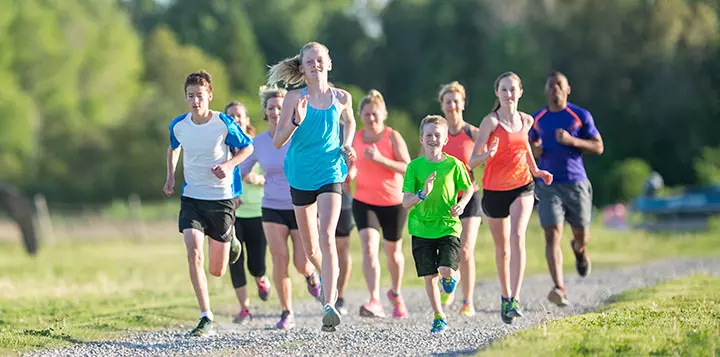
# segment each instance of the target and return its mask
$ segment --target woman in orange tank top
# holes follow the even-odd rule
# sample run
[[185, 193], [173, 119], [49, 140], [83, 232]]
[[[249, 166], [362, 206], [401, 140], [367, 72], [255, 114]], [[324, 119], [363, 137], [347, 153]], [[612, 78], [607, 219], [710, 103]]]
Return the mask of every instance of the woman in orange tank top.
[[[474, 252], [478, 233], [482, 220], [481, 195], [469, 163], [474, 147], [474, 143], [478, 134], [478, 128], [465, 121], [463, 117], [466, 100], [466, 91], [464, 86], [456, 81], [441, 86], [438, 97], [443, 112], [448, 122], [449, 129], [448, 142], [443, 149], [445, 153], [457, 158], [464, 163], [473, 181], [474, 191], [467, 193], [473, 195], [460, 218], [462, 225], [462, 232], [459, 238], [462, 246], [459, 268], [461, 276], [460, 283], [462, 291], [462, 305], [458, 313], [463, 316], [472, 316], [476, 313], [473, 302], [476, 269]], [[447, 294], [440, 288], [441, 300], [442, 305], [450, 305], [454, 299], [454, 294]], [[462, 197], [464, 193], [460, 193], [458, 200]]]
[[552, 183], [552, 175], [547, 171], [539, 170], [530, 150], [528, 132], [533, 123], [533, 117], [517, 110], [518, 101], [522, 95], [521, 79], [515, 73], [507, 72], [499, 76], [495, 82], [495, 93], [498, 98], [492, 112], [482, 120], [470, 164], [471, 168], [485, 163], [483, 182], [483, 190], [482, 207], [486, 214], [489, 228], [495, 244], [496, 264], [501, 287], [501, 317], [504, 322], [510, 324], [514, 318], [523, 317], [518, 300], [524, 274], [526, 260], [525, 245], [525, 235], [534, 204], [534, 177], [540, 178], [547, 184]]
[[353, 216], [356, 223], [362, 246], [362, 265], [370, 297], [369, 302], [361, 306], [359, 312], [362, 317], [384, 317], [385, 313], [380, 300], [380, 273], [379, 252], [380, 232], [382, 231], [384, 249], [393, 286], [387, 292], [387, 297], [393, 305], [393, 318], [404, 318], [409, 315], [400, 291], [404, 269], [404, 256], [402, 252], [402, 234], [407, 218], [407, 211], [402, 205], [402, 194], [403, 176], [410, 160], [406, 142], [398, 132], [385, 125], [387, 111], [383, 97], [377, 90], [371, 90], [360, 102], [358, 110], [365, 127], [357, 133], [352, 146], [359, 156], [349, 169], [349, 177], [355, 180], [355, 190], [353, 198]]

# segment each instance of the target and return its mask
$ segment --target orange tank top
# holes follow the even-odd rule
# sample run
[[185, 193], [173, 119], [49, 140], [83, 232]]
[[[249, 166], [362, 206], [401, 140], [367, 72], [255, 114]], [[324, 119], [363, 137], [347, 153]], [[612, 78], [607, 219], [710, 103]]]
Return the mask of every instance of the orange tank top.
[[532, 182], [533, 178], [530, 172], [527, 160], [528, 154], [528, 131], [523, 122], [523, 127], [519, 132], [513, 133], [507, 132], [499, 123], [496, 129], [490, 136], [488, 140], [488, 144], [497, 138], [498, 140], [498, 148], [496, 154], [491, 158], [487, 162], [484, 169], [483, 184], [484, 189], [495, 191], [509, 191], [523, 186]]
[[450, 134], [448, 136], [448, 142], [443, 149], [444, 152], [458, 159], [463, 162], [473, 182], [475, 192], [479, 190], [479, 188], [475, 181], [473, 172], [469, 166], [469, 161], [472, 155], [474, 147], [474, 141], [471, 132], [470, 125], [466, 123], [462, 130], [454, 135]]
[[[355, 179], [355, 188], [354, 199], [370, 205], [381, 206], [392, 206], [402, 204], [402, 192], [403, 176], [399, 173], [393, 171], [385, 166], [365, 158], [364, 151], [373, 145], [363, 142], [362, 137], [364, 129], [358, 131], [353, 142], [353, 147], [357, 154], [357, 158], [354, 164], [356, 166], [357, 172]], [[385, 157], [392, 160], [397, 160], [392, 146], [391, 137], [394, 129], [386, 127], [379, 141], [374, 144], [379, 152]]]

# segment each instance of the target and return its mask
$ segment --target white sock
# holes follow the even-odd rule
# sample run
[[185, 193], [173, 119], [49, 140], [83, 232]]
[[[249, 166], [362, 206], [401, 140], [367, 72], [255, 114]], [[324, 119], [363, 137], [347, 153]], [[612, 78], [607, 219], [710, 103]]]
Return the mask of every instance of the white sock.
[[207, 311], [205, 312], [201, 312], [200, 318], [205, 317], [212, 321], [214, 320], [214, 316], [212, 312], [213, 311]]

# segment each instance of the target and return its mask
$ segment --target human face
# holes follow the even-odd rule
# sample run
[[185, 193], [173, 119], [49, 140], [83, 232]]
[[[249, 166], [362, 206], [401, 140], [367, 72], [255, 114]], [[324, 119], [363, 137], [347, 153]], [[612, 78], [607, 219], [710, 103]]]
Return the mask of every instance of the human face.
[[549, 104], [553, 105], [561, 108], [566, 106], [569, 94], [571, 90], [568, 82], [566, 77], [562, 75], [554, 75], [556, 76], [549, 77], [546, 83], [545, 90], [545, 94]]
[[523, 91], [521, 87], [518, 79], [511, 76], [503, 77], [499, 82], [495, 92], [498, 99], [502, 107], [516, 107], [520, 98], [521, 98]]
[[269, 125], [277, 126], [280, 116], [284, 98], [282, 97], [272, 97], [267, 100], [264, 110], [265, 117], [267, 118]]
[[209, 103], [212, 99], [212, 92], [210, 92], [206, 86], [200, 85], [191, 85], [186, 87], [186, 95], [185, 99], [189, 106], [191, 111], [196, 114], [206, 113], [209, 109]]
[[332, 64], [327, 52], [323, 47], [310, 47], [303, 52], [301, 56], [301, 63], [300, 70], [304, 75], [306, 79], [314, 81], [320, 81], [322, 80], [327, 81], [328, 73], [332, 68]]
[[442, 151], [443, 147], [447, 144], [448, 140], [448, 127], [445, 125], [439, 125], [432, 123], [423, 125], [423, 132], [420, 141], [425, 153], [434, 153], [436, 154]]
[[228, 108], [226, 114], [234, 119], [237, 124], [243, 129], [245, 129], [249, 123], [249, 119], [246, 108], [242, 105], [235, 105]]
[[361, 118], [365, 127], [372, 128], [381, 128], [384, 124], [386, 117], [385, 109], [383, 105], [374, 103], [371, 102], [363, 106], [361, 113]]
[[446, 117], [461, 114], [464, 110], [465, 105], [465, 101], [460, 93], [453, 91], [452, 92], [448, 92], [443, 95], [442, 98], [441, 108]]

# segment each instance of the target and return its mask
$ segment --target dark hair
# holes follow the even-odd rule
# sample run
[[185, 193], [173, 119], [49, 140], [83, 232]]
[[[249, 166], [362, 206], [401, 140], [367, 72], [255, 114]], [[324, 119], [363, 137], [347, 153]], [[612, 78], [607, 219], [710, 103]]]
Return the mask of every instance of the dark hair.
[[[226, 105], [224, 109], [224, 113], [227, 114], [228, 109], [235, 106], [240, 106], [244, 108], [245, 109], [246, 117], [247, 115], [247, 107], [242, 103], [238, 101], [232, 101]], [[254, 137], [256, 134], [256, 130], [252, 124], [250, 122], [249, 117], [248, 120], [247, 126], [245, 130], [247, 134]]]
[[[505, 78], [509, 77], [517, 80], [521, 89], [522, 89], [522, 83], [520, 78], [516, 73], [512, 72], [505, 72], [496, 78], [494, 85], [494, 91], [497, 91], [500, 81]], [[495, 112], [496, 111], [500, 108], [500, 104], [499, 99], [496, 99], [492, 109], [491, 112]]]
[[212, 81], [211, 76], [208, 72], [204, 70], [200, 70], [199, 72], [194, 72], [188, 75], [186, 78], [184, 87], [186, 92], [188, 87], [194, 85], [203, 86], [207, 87], [208, 91], [212, 93]]
[[565, 78], [565, 80], [569, 86], [569, 80], [568, 80], [566, 75], [563, 73], [559, 71], [553, 71], [549, 73], [546, 78], [546, 81], [552, 78], [560, 77]]

